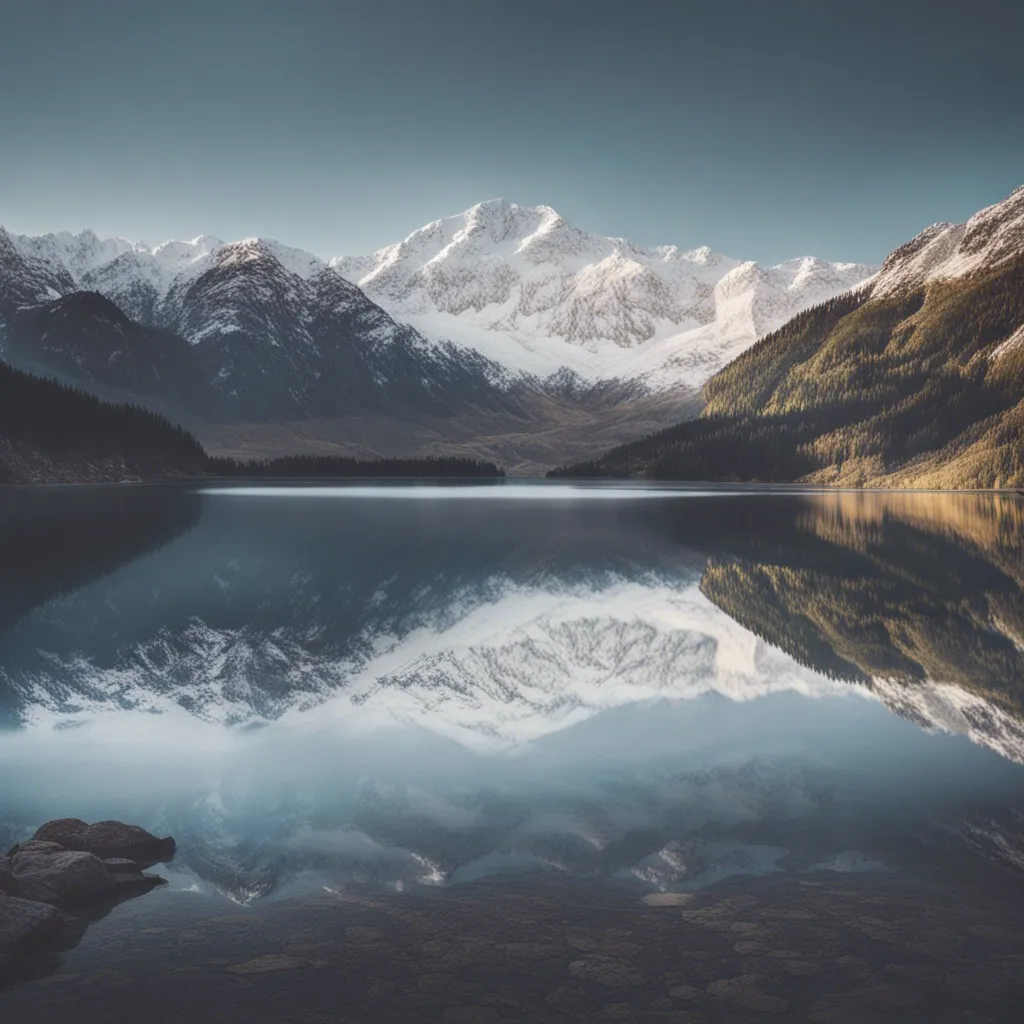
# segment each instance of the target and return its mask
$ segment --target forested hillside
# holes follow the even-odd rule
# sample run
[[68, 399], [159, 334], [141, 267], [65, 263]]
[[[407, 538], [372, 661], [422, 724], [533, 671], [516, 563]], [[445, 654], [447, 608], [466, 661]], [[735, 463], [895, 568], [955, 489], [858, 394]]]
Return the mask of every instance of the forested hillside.
[[635, 476], [652, 478], [807, 482], [856, 486], [985, 487], [1024, 486], [1024, 255], [995, 267], [875, 297], [871, 289], [843, 296], [804, 312], [751, 348], [709, 381], [704, 390], [705, 406], [702, 416], [614, 450], [601, 458], [554, 471], [562, 476]]
[[456, 457], [360, 460], [327, 456], [301, 456], [242, 462], [209, 456], [194, 436], [164, 417], [134, 405], [108, 403], [75, 388], [22, 372], [0, 361], [0, 484], [129, 481], [196, 477], [503, 477], [504, 471], [491, 463]]
[[0, 361], [0, 483], [135, 480], [196, 475], [204, 471], [207, 455], [195, 437], [165, 418], [134, 405], [108, 403], [69, 386], [19, 371]]
[[700, 591], [738, 623], [818, 672], [871, 687], [899, 712], [930, 725], [927, 685], [938, 682], [962, 694], [983, 698], [985, 706], [958, 697], [961, 713], [971, 716], [973, 735], [1017, 760], [1024, 759], [1024, 589], [1024, 566], [1018, 557], [1024, 532], [1024, 504], [1014, 496], [871, 494], [838, 493], [815, 499], [791, 498], [805, 505], [795, 516], [788, 501], [779, 500], [776, 510], [741, 519], [742, 511], [725, 514], [734, 530], [724, 533], [720, 550], [709, 550]]

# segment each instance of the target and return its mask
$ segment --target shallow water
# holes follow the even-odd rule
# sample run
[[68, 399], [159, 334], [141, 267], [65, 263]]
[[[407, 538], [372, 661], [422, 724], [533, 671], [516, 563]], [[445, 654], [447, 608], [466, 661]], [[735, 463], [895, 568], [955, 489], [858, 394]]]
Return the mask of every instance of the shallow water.
[[[15, 843], [48, 817], [123, 818], [179, 839], [164, 889], [116, 907], [29, 967], [27, 977], [0, 997], [18, 1020], [52, 1020], [62, 1006], [88, 1007], [91, 1020], [134, 1020], [144, 1007], [132, 992], [162, 964], [178, 981], [159, 997], [160, 1019], [412, 1019], [490, 1020], [543, 1019], [731, 1020], [782, 1012], [792, 1019], [998, 1019], [1018, 995], [1024, 827], [1024, 502], [996, 495], [877, 494], [491, 483], [472, 486], [12, 489], [0, 493], [0, 721], [0, 842]], [[282, 1018], [297, 985], [305, 993]]]

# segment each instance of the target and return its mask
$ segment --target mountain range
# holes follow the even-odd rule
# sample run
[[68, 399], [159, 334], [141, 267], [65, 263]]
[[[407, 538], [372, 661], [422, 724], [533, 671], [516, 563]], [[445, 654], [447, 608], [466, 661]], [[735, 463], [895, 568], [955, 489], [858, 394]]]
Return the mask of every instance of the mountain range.
[[702, 416], [612, 451], [601, 458], [557, 471], [566, 475], [781, 481], [860, 486], [969, 487], [1019, 487], [1024, 484], [1024, 190], [1022, 186], [1001, 202], [978, 212], [964, 224], [937, 223], [889, 255], [876, 277], [842, 295], [804, 311], [747, 350], [704, 384]]
[[429, 338], [450, 340], [480, 352], [504, 367], [544, 379], [567, 370], [585, 380], [636, 380], [651, 390], [696, 387], [756, 339], [800, 310], [846, 290], [870, 276], [876, 268], [857, 263], [832, 263], [815, 258], [795, 259], [771, 268], [730, 258], [703, 247], [683, 252], [675, 246], [643, 248], [627, 240], [580, 231], [548, 206], [526, 207], [496, 199], [427, 225], [401, 241], [367, 256], [334, 258], [329, 264], [399, 320], [412, 324]]
[[497, 199], [428, 226], [370, 257], [343, 257], [326, 261], [271, 240], [255, 238], [226, 243], [210, 236], [152, 247], [86, 232], [33, 237], [0, 231], [0, 344], [5, 358], [20, 368], [54, 376], [106, 398], [137, 401], [184, 424], [216, 453], [244, 456], [304, 451], [365, 456], [467, 453], [492, 457], [520, 471], [537, 470], [577, 454], [592, 454], [696, 412], [695, 388], [726, 361], [800, 309], [841, 292], [872, 274], [871, 266], [804, 259], [765, 269], [702, 250], [649, 249], [575, 229], [547, 207], [523, 207]]
[[1020, 487], [1024, 481], [1024, 187], [961, 224], [937, 223], [891, 253], [880, 269], [808, 258], [765, 268], [701, 249], [649, 248], [579, 230], [550, 209], [492, 200], [426, 226], [372, 255], [324, 259], [259, 237], [226, 243], [210, 236], [152, 247], [84, 232], [33, 237], [0, 232], [0, 344], [9, 363], [108, 398], [140, 404], [195, 433], [212, 453], [247, 457], [302, 452], [359, 457], [468, 455], [532, 474], [562, 462], [555, 475], [808, 482], [859, 486]]

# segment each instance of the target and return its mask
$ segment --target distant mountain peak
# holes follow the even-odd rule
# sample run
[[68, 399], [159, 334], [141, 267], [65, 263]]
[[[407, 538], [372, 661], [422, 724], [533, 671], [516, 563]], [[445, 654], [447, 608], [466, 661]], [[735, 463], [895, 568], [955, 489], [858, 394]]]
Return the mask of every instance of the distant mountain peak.
[[158, 259], [166, 261], [195, 259], [208, 254], [225, 244], [221, 239], [211, 235], [200, 235], [190, 241], [174, 240], [169, 240], [151, 248], [142, 245], [137, 251], [145, 253], [150, 253]]
[[869, 277], [875, 267], [807, 258], [771, 268], [740, 262], [703, 247], [684, 249], [670, 245], [646, 248], [623, 238], [600, 235], [577, 228], [549, 206], [524, 206], [498, 197], [415, 230], [402, 241], [365, 256], [333, 258], [329, 266], [357, 284], [396, 319], [410, 323], [429, 338], [473, 349], [513, 370], [553, 379], [564, 369], [585, 380], [634, 379], [653, 389], [698, 385], [732, 357], [803, 308], [834, 296]]
[[258, 236], [251, 236], [235, 242], [219, 244], [212, 252], [213, 263], [218, 266], [228, 266], [269, 259], [273, 260], [287, 272], [307, 280], [327, 270], [327, 265], [317, 257], [305, 251], [287, 246], [277, 240]]
[[527, 222], [532, 220], [559, 219], [559, 214], [549, 206], [541, 205], [532, 206], [519, 204], [508, 200], [502, 196], [477, 203], [461, 214], [454, 215], [464, 218], [468, 221], [512, 221]]

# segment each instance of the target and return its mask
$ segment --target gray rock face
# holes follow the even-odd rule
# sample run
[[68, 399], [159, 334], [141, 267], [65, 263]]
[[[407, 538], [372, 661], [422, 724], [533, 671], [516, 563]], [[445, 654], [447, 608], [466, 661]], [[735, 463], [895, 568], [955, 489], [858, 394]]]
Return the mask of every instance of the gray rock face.
[[34, 840], [57, 843], [65, 849], [83, 851], [102, 857], [121, 857], [130, 859], [138, 863], [153, 863], [171, 858], [175, 851], [175, 843], [172, 837], [160, 838], [137, 826], [114, 821], [104, 821], [90, 825], [80, 819], [69, 818], [55, 820], [42, 825], [35, 834]]
[[101, 860], [92, 854], [81, 851], [38, 849], [52, 844], [29, 843], [18, 849], [12, 859], [12, 868], [16, 881], [29, 899], [50, 903], [77, 904], [112, 896], [115, 888], [114, 880]]
[[9, 859], [4, 855], [0, 855], [0, 895], [4, 895], [16, 897], [23, 897], [23, 892], [13, 873]]
[[33, 841], [53, 843], [67, 849], [84, 849], [85, 834], [88, 828], [88, 824], [80, 819], [70, 818], [52, 820], [42, 825], [33, 836]]
[[57, 843], [41, 841], [33, 839], [21, 844], [16, 845], [8, 852], [7, 857], [13, 868], [13, 859], [21, 853], [33, 853], [37, 854], [46, 853], [55, 853], [64, 851], [66, 848]]
[[132, 874], [141, 875], [141, 871], [137, 862], [129, 858], [103, 858], [103, 863], [112, 874]]
[[48, 939], [60, 931], [64, 923], [63, 915], [55, 908], [46, 904], [0, 894], [0, 966], [4, 965], [16, 956], [30, 949], [35, 945]]

